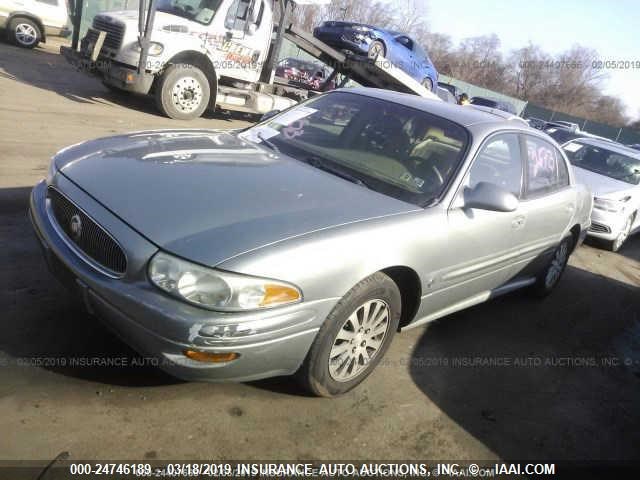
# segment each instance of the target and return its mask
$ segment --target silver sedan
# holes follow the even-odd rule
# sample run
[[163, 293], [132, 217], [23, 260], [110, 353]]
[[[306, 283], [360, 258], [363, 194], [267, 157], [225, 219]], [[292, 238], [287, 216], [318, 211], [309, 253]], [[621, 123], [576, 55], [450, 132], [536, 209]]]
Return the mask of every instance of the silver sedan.
[[539, 295], [548, 294], [557, 284], [572, 252], [589, 229], [592, 198], [586, 188], [576, 184], [565, 154], [546, 135], [503, 112], [465, 107], [382, 90], [352, 89], [325, 93], [243, 131], [179, 130], [148, 131], [94, 140], [66, 148], [54, 156], [47, 178], [32, 189], [30, 215], [51, 270], [80, 295], [89, 311], [102, 318], [126, 341], [171, 374], [187, 379], [244, 381], [292, 373], [315, 394], [329, 396], [347, 392], [369, 375], [384, 355], [396, 331], [415, 327], [524, 286]]

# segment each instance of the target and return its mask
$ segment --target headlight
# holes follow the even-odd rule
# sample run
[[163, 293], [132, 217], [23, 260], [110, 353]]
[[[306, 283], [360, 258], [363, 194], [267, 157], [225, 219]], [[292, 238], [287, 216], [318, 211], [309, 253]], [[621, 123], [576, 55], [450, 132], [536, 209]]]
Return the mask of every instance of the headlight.
[[292, 285], [279, 281], [226, 272], [201, 266], [160, 252], [153, 257], [149, 266], [149, 276], [151, 281], [161, 289], [185, 301], [204, 308], [223, 311], [241, 311], [263, 309], [299, 302], [302, 298], [300, 290]]
[[[156, 42], [150, 42], [149, 44], [148, 55], [155, 56], [162, 54], [164, 48], [163, 44]], [[141, 52], [141, 46], [136, 42], [132, 44], [132, 49], [136, 52]]]
[[604, 198], [594, 197], [594, 208], [605, 211], [612, 212], [616, 213], [624, 210], [625, 204], [629, 201], [631, 197], [627, 196], [619, 200], [615, 200], [609, 199]]
[[371, 29], [365, 26], [354, 26], [351, 28], [355, 31], [362, 32], [367, 32], [371, 30]]

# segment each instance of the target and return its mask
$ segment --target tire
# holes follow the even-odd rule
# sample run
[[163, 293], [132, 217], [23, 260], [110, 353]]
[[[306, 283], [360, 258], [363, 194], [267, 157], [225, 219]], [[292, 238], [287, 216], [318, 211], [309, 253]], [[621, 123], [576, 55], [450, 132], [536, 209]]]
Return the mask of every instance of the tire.
[[364, 380], [374, 369], [386, 352], [398, 327], [401, 311], [401, 296], [398, 287], [392, 279], [383, 273], [377, 272], [358, 283], [339, 301], [327, 318], [318, 333], [305, 360], [296, 375], [299, 382], [314, 395], [326, 397], [330, 397], [348, 392]]
[[568, 260], [575, 242], [575, 238], [571, 235], [564, 238], [556, 248], [551, 259], [542, 271], [538, 276], [535, 283], [532, 287], [532, 291], [535, 296], [542, 298], [550, 294], [555, 288], [559, 282], [567, 266]]
[[368, 58], [375, 60], [379, 55], [385, 58], [386, 50], [384, 45], [380, 40], [375, 40], [369, 45], [369, 49], [367, 54]]
[[11, 20], [8, 31], [9, 40], [16, 45], [23, 48], [32, 49], [38, 45], [42, 38], [42, 33], [39, 26], [33, 20], [23, 17], [18, 17]]
[[173, 119], [188, 120], [200, 117], [207, 108], [209, 103], [211, 93], [208, 78], [198, 67], [188, 64], [176, 64], [168, 66], [158, 80], [155, 91], [156, 105], [163, 114]]
[[428, 91], [433, 92], [433, 82], [430, 77], [426, 77], [422, 82], [422, 86], [428, 90]]
[[624, 227], [621, 232], [616, 239], [612, 241], [608, 241], [605, 246], [609, 250], [613, 252], [619, 251], [626, 241], [631, 232], [631, 228], [635, 217], [635, 213], [628, 217]]

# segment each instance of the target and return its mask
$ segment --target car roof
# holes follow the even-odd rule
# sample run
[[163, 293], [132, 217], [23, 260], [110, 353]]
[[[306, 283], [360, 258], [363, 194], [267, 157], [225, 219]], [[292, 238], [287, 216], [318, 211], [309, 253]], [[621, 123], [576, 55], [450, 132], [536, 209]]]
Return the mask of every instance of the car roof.
[[473, 106], [462, 106], [437, 99], [424, 98], [417, 95], [381, 89], [364, 87], [356, 87], [334, 90], [338, 92], [354, 93], [408, 106], [417, 109], [427, 111], [432, 114], [446, 118], [465, 127], [480, 124], [486, 124], [499, 122], [509, 126], [517, 125], [523, 129], [537, 131], [524, 122], [513, 122], [514, 118], [521, 119], [513, 114], [496, 109]]
[[603, 140], [596, 138], [584, 137], [580, 137], [571, 140], [572, 143], [578, 141], [585, 144], [606, 149], [622, 155], [629, 156], [640, 160], [640, 151], [635, 150], [622, 144], [615, 142], [611, 140]]

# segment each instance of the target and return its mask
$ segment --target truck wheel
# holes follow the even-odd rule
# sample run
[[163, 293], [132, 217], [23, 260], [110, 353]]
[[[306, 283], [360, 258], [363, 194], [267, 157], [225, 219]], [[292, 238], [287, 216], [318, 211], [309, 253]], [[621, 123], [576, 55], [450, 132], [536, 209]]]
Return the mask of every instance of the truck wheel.
[[329, 397], [347, 392], [364, 380], [374, 369], [386, 352], [398, 327], [401, 310], [401, 296], [397, 285], [391, 278], [380, 271], [357, 283], [337, 304], [322, 325], [306, 358], [296, 375], [298, 380], [315, 395]]
[[18, 46], [25, 48], [31, 49], [37, 46], [41, 39], [42, 35], [38, 26], [35, 22], [27, 18], [20, 17], [18, 18], [14, 18], [10, 23], [8, 32], [9, 36], [9, 40]]
[[156, 89], [155, 96], [158, 109], [165, 115], [173, 119], [188, 120], [200, 117], [207, 107], [210, 99], [210, 89], [208, 80], [204, 73], [196, 66], [188, 64], [175, 64], [168, 67], [159, 79]]

